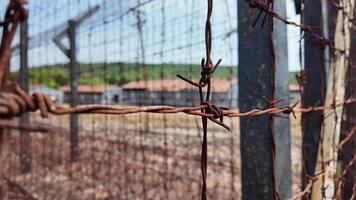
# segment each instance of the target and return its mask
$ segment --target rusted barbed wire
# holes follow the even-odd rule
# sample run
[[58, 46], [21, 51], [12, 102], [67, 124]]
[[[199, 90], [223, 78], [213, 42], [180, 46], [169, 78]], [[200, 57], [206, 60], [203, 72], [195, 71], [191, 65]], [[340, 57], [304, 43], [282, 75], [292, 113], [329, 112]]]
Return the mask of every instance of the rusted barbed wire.
[[[343, 170], [341, 174], [341, 176], [336, 182], [336, 186], [337, 186], [334, 192], [334, 197], [338, 197], [341, 198], [341, 193], [340, 195], [343, 185], [345, 184], [344, 180], [346, 175], [347, 175], [348, 171], [350, 171], [352, 170], [352, 166], [356, 163], [356, 153], [354, 153], [354, 155], [350, 162], [345, 165]], [[351, 198], [349, 199], [354, 199], [352, 198]]]
[[[320, 171], [322, 172], [317, 173], [313, 176], [307, 176], [308, 182], [302, 191], [294, 195], [289, 199], [292, 200], [297, 200], [302, 199], [307, 195], [310, 193], [314, 183], [319, 179], [327, 172], [323, 171]], [[346, 164], [342, 172], [341, 173], [341, 177], [337, 180], [336, 184], [337, 186], [335, 192], [334, 197], [341, 197], [340, 191], [341, 191], [342, 186], [344, 183], [343, 181], [346, 175], [346, 174], [355, 163], [356, 161], [356, 154], [354, 154], [353, 158], [350, 162]], [[342, 140], [340, 142], [338, 146], [336, 147], [337, 151], [342, 151], [343, 145], [351, 140], [352, 137], [356, 131], [356, 127], [354, 127], [346, 133], [347, 136]], [[324, 161], [326, 162], [330, 162], [330, 160], [328, 161]]]
[[[210, 102], [211, 90], [211, 78], [218, 67], [222, 60], [220, 58], [214, 66], [211, 56], [212, 44], [212, 38], [211, 19], [213, 8], [213, 0], [207, 0], [207, 14], [205, 26], [205, 42], [206, 58], [201, 60], [201, 77], [198, 84], [192, 81], [179, 75], [176, 76], [190, 84], [199, 88], [200, 104], [200, 111], [202, 115], [203, 138], [202, 142], [201, 157], [201, 173], [202, 177], [201, 186], [201, 199], [206, 200], [207, 198], [207, 140], [207, 119], [208, 119], [221, 126], [228, 130], [231, 130], [228, 126], [224, 124], [223, 119], [223, 110], [226, 110], [226, 108], [216, 106]], [[204, 97], [203, 90], [205, 87], [207, 88]]]
[[9, 64], [11, 56], [11, 44], [15, 35], [18, 25], [21, 21], [25, 20], [27, 14], [26, 13], [25, 8], [24, 10], [23, 5], [27, 3], [25, 0], [11, 0], [6, 10], [5, 15], [4, 21], [1, 22], [0, 25], [3, 29], [3, 32], [1, 40], [0, 53], [0, 91], [3, 90], [7, 80], [7, 76], [9, 69]]
[[321, 172], [311, 177], [308, 177], [308, 183], [302, 191], [296, 194], [291, 198], [289, 199], [292, 200], [296, 200], [303, 199], [303, 197], [304, 197], [311, 192], [312, 187], [314, 183], [315, 182], [326, 172]]
[[[15, 86], [15, 93], [4, 92], [0, 92], [0, 116], [8, 118], [17, 117], [25, 113], [30, 112], [40, 111], [42, 117], [46, 118], [50, 114], [56, 115], [77, 114], [103, 114], [122, 115], [146, 112], [151, 113], [159, 113], [166, 114], [183, 113], [198, 116], [216, 119], [222, 116], [229, 117], [247, 117], [258, 116], [268, 114], [286, 114], [286, 115], [298, 113], [307, 113], [333, 109], [340, 106], [356, 103], [356, 98], [349, 99], [345, 101], [329, 105], [301, 108], [297, 108], [297, 103], [291, 106], [284, 106], [280, 107], [276, 106], [266, 109], [260, 109], [256, 108], [246, 112], [240, 112], [236, 110], [229, 110], [225, 108], [221, 109], [221, 112], [214, 109], [214, 105], [205, 103], [199, 106], [179, 107], [161, 105], [155, 106], [144, 106], [140, 107], [136, 106], [117, 106], [96, 104], [86, 105], [82, 105], [75, 107], [68, 107], [56, 105], [49, 97], [41, 93], [35, 93], [31, 96], [28, 95], [17, 86]], [[212, 112], [201, 112], [202, 109], [211, 109]]]
[[250, 8], [253, 9], [259, 9], [260, 11], [253, 25], [252, 24], [253, 28], [256, 25], [260, 18], [263, 12], [265, 15], [263, 21], [262, 20], [261, 26], [263, 26], [267, 15], [278, 20], [286, 24], [287, 25], [291, 25], [299, 28], [304, 32], [309, 34], [318, 40], [321, 44], [329, 46], [333, 47], [332, 46], [330, 40], [320, 35], [313, 32], [311, 27], [304, 24], [299, 24], [295, 22], [287, 20], [275, 12], [270, 8], [271, 1], [269, 0], [249, 0], [248, 3]]
[[[254, 109], [250, 111], [242, 113], [226, 109], [228, 108], [218, 107], [210, 103], [209, 101], [203, 102], [201, 106], [189, 107], [156, 106], [142, 107], [137, 107], [131, 106], [126, 108], [106, 105], [86, 105], [73, 108], [69, 108], [62, 106], [55, 105], [46, 95], [39, 93], [35, 93], [31, 96], [28, 95], [17, 86], [13, 86], [13, 90], [8, 92], [0, 92], [0, 115], [8, 117], [16, 117], [26, 112], [40, 110], [42, 117], [47, 117], [48, 113], [60, 115], [75, 113], [82, 114], [86, 113], [107, 114], [119, 114], [119, 115], [143, 112], [162, 113], [177, 113], [181, 112], [192, 115], [207, 117], [211, 120], [226, 128], [229, 128], [221, 122], [221, 116], [234, 117], [239, 117], [256, 116], [266, 114], [273, 114], [282, 113], [287, 114], [299, 112], [300, 113], [306, 113], [315, 111], [319, 111], [327, 109], [333, 109], [338, 106], [348, 104], [354, 103], [355, 99], [351, 99], [332, 105], [315, 107], [301, 108], [293, 108], [297, 105], [291, 107], [287, 106], [283, 107], [275, 107], [262, 110], [260, 109]], [[210, 91], [209, 80], [221, 61], [221, 59], [213, 66], [210, 56], [211, 52], [211, 29], [210, 20], [212, 8], [208, 8], [208, 19], [206, 23], [206, 31], [205, 35], [207, 40], [206, 43], [207, 48], [206, 52], [207, 56], [207, 60], [203, 59], [201, 63], [202, 69], [202, 77], [198, 84], [177, 74], [178, 77], [202, 90], [203, 87], [208, 86], [207, 97]], [[286, 22], [288, 24], [293, 24], [295, 22], [290, 22], [285, 20], [277, 14], [272, 11], [260, 0], [250, 0], [249, 5], [253, 8], [258, 8], [276, 18]], [[6, 19], [0, 24], [2, 25], [10, 23], [11, 19]], [[11, 2], [21, 2], [21, 5], [26, 1], [14, 0]], [[208, 112], [198, 112], [207, 108]], [[302, 25], [295, 24], [298, 26], [304, 26]], [[220, 121], [215, 120], [220, 118]], [[201, 97], [203, 94], [201, 90]]]
[[[300, 28], [301, 31], [315, 38], [324, 49], [327, 46], [334, 51], [339, 53], [342, 54], [346, 54], [346, 50], [337, 48], [332, 44], [332, 40], [325, 37], [325, 36], [318, 34], [313, 31], [313, 27], [307, 25], [302, 23], [298, 23], [291, 21], [288, 20], [284, 18], [277, 13], [272, 10], [270, 6], [272, 2], [269, 0], [248, 0], [248, 4], [251, 9], [259, 9], [259, 13], [252, 26], [253, 27], [255, 27], [259, 20], [263, 12], [265, 15], [261, 23], [261, 26], [263, 26], [267, 17], [268, 16], [278, 20], [286, 24], [287, 25], [291, 25]], [[352, 26], [351, 28], [355, 28], [355, 19], [349, 17], [349, 16], [345, 15], [343, 16], [349, 18], [349, 22], [353, 25]], [[338, 4], [334, 2], [333, 5], [338, 9], [344, 9], [344, 7], [336, 5]], [[350, 60], [350, 57], [347, 57], [348, 60]], [[303, 35], [301, 39], [305, 37]]]

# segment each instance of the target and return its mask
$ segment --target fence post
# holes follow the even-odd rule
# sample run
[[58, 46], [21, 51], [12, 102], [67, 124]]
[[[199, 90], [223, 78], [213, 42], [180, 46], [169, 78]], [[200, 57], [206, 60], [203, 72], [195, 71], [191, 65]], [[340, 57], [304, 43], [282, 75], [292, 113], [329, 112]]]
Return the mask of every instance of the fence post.
[[[79, 101], [77, 88], [78, 84], [78, 80], [80, 69], [80, 67], [77, 62], [76, 53], [76, 28], [85, 20], [92, 16], [96, 12], [101, 8], [97, 5], [74, 18], [68, 21], [68, 27], [53, 38], [53, 41], [57, 46], [70, 60], [69, 64], [70, 78], [70, 103], [71, 107], [75, 107], [78, 105]], [[70, 114], [70, 133], [71, 133], [70, 137], [71, 161], [77, 161], [79, 158], [79, 146], [78, 123], [78, 114]], [[69, 41], [69, 48], [60, 41], [64, 37], [68, 37]]]
[[[71, 107], [74, 107], [78, 105], [78, 93], [77, 89], [78, 83], [79, 67], [76, 58], [76, 22], [72, 20], [68, 21], [68, 34], [70, 46], [69, 51], [69, 57], [70, 61], [69, 65], [70, 75], [70, 84], [71, 96], [70, 103]], [[78, 123], [78, 115], [76, 114], [71, 114], [70, 117], [71, 149], [71, 161], [77, 161], [79, 158], [79, 146]]]
[[[289, 199], [292, 194], [292, 180], [291, 157], [291, 147], [290, 124], [290, 118], [274, 117], [274, 124], [276, 148], [276, 178], [277, 190], [281, 199]], [[290, 102], [289, 85], [288, 53], [287, 25], [279, 20], [274, 19], [273, 30], [273, 37], [276, 61], [275, 84], [276, 89], [275, 94], [275, 99], [282, 99], [284, 100], [277, 105], [279, 106], [289, 106]], [[286, 0], [275, 0], [273, 8], [276, 13], [285, 19], [287, 18], [286, 7]]]
[[[306, 81], [304, 87], [302, 102], [303, 106], [307, 107], [319, 105], [320, 106], [324, 104], [324, 99], [326, 87], [325, 80], [325, 75], [324, 48], [317, 39], [309, 34], [305, 34], [304, 41], [305, 45], [304, 49], [305, 73], [305, 77]], [[323, 120], [323, 116], [322, 112], [312, 112], [308, 113], [302, 114], [302, 124], [303, 136], [302, 140], [303, 156], [303, 167], [302, 178], [303, 188], [307, 183], [306, 175], [312, 176], [314, 175], [315, 167], [318, 151], [322, 120]], [[319, 35], [323, 35], [322, 28], [322, 15], [321, 0], [317, 0], [313, 1], [304, 1], [303, 18], [305, 24], [313, 28], [313, 32]]]
[[[290, 187], [291, 185], [289, 120], [274, 119], [275, 140], [277, 150], [276, 155], [276, 168], [274, 172], [272, 150], [273, 140], [271, 131], [269, 127], [269, 115], [255, 117], [246, 117], [240, 118], [241, 177], [242, 183], [242, 199], [255, 200], [272, 199], [273, 195], [273, 176], [276, 171], [277, 190], [284, 196], [289, 196], [291, 191]], [[270, 45], [269, 30], [269, 26], [267, 23], [262, 27], [256, 24], [256, 28], [251, 28], [260, 10], [249, 10], [246, 1], [238, 1], [238, 31], [239, 42], [238, 46], [239, 58], [238, 68], [239, 88], [239, 108], [241, 112], [245, 112], [255, 108], [266, 109], [270, 106], [263, 97], [270, 98], [272, 87], [272, 61], [273, 57]], [[275, 98], [285, 98], [284, 104], [288, 105], [288, 80], [287, 53], [286, 29], [285, 24], [276, 23], [273, 37], [275, 41], [276, 63], [276, 94]], [[278, 7], [279, 11], [285, 13], [285, 7]]]
[[[19, 83], [21, 88], [27, 93], [29, 92], [29, 83], [28, 60], [28, 23], [25, 19], [20, 25], [20, 72]], [[32, 166], [31, 161], [32, 163], [31, 148], [31, 136], [28, 131], [22, 130], [20, 136], [20, 170], [23, 174], [31, 171]], [[29, 124], [29, 115], [26, 113], [21, 116], [20, 120], [21, 124]]]

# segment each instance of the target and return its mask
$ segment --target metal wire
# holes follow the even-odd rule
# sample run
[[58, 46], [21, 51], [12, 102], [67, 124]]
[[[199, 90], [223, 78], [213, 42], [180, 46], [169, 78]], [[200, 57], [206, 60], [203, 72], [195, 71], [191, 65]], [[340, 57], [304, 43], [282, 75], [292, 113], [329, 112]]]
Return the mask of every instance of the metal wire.
[[267, 109], [254, 109], [247, 112], [240, 112], [223, 108], [220, 110], [215, 106], [208, 103], [204, 102], [200, 106], [188, 107], [158, 106], [144, 106], [140, 107], [134, 106], [123, 106], [101, 105], [82, 105], [72, 108], [62, 106], [58, 106], [48, 98], [49, 97], [41, 93], [36, 93], [32, 96], [27, 95], [17, 86], [14, 87], [18, 95], [2, 92], [0, 99], [3, 103], [0, 107], [0, 115], [7, 117], [15, 117], [27, 112], [33, 112], [38, 110], [41, 112], [41, 116], [45, 118], [49, 116], [49, 113], [56, 115], [79, 114], [103, 114], [122, 115], [146, 112], [153, 113], [161, 113], [170, 114], [182, 112], [191, 115], [206, 117], [216, 123], [228, 129], [230, 129], [220, 121], [216, 121], [216, 119], [221, 119], [222, 116], [233, 117], [243, 117], [256, 116], [268, 114], [284, 114], [307, 113], [331, 109], [334, 109], [339, 106], [356, 103], [356, 99], [349, 99], [342, 102], [338, 102], [335, 104], [303, 108], [296, 108], [297, 103], [292, 106], [285, 106], [283, 107], [273, 106]]
[[[213, 194], [209, 194], [207, 182], [208, 164], [217, 172], [223, 166], [231, 169], [231, 179], [234, 179], [233, 157], [229, 161], [230, 165], [220, 164], [208, 160], [208, 119], [230, 131], [229, 126], [224, 123], [223, 118], [248, 117], [263, 115], [269, 115], [273, 117], [294, 115], [298, 113], [308, 113], [334, 109], [340, 106], [355, 104], [356, 99], [352, 98], [329, 105], [297, 108], [297, 104], [292, 106], [278, 107], [275, 98], [270, 100], [270, 109], [254, 109], [247, 112], [243, 112], [214, 105], [211, 101], [212, 76], [220, 64], [221, 59], [214, 65], [211, 57], [212, 51], [212, 43], [213, 39], [230, 37], [231, 28], [225, 33], [212, 37], [212, 31], [211, 18], [213, 10], [213, 0], [208, 0], [207, 13], [205, 25], [205, 41], [192, 42], [194, 31], [190, 31], [191, 43], [175, 45], [172, 49], [165, 49], [164, 42], [180, 43], [183, 39], [180, 30], [174, 30], [175, 25], [182, 22], [178, 19], [166, 19], [165, 10], [166, 6], [178, 6], [164, 3], [161, 8], [163, 22], [162, 26], [161, 41], [157, 42], [153, 34], [149, 37], [149, 33], [145, 27], [145, 15], [143, 10], [147, 7], [152, 6], [154, 1], [138, 2], [131, 7], [120, 1], [120, 16], [116, 13], [106, 14], [115, 4], [103, 1], [103, 10], [102, 19], [86, 22], [77, 34], [88, 34], [88, 43], [81, 43], [80, 49], [88, 49], [89, 59], [95, 57], [91, 49], [97, 47], [103, 48], [104, 55], [103, 64], [91, 64], [96, 61], [89, 60], [90, 64], [89, 69], [81, 69], [81, 76], [93, 77], [95, 73], [99, 71], [103, 74], [104, 83], [108, 83], [109, 75], [107, 54], [122, 55], [125, 51], [129, 58], [134, 57], [142, 68], [147, 68], [146, 60], [159, 56], [163, 64], [165, 54], [171, 53], [177, 57], [177, 50], [201, 44], [205, 42], [206, 56], [201, 63], [201, 76], [198, 82], [192, 81], [191, 68], [187, 78], [178, 74], [178, 78], [199, 89], [200, 106], [169, 106], [165, 105], [157, 106], [116, 106], [100, 104], [84, 105], [71, 108], [61, 105], [56, 105], [47, 95], [40, 93], [34, 93], [31, 97], [17, 86], [9, 83], [7, 74], [10, 57], [10, 48], [19, 20], [23, 18], [22, 10], [15, 6], [15, 21], [5, 19], [0, 25], [4, 27], [11, 22], [12, 28], [11, 32], [4, 31], [3, 39], [0, 53], [1, 57], [0, 68], [1, 87], [0, 98], [0, 127], [9, 129], [57, 133], [66, 132], [62, 129], [57, 129], [53, 126], [45, 126], [41, 124], [20, 124], [13, 118], [29, 112], [39, 111], [42, 117], [63, 116], [62, 121], [50, 120], [51, 124], [62, 124], [67, 123], [66, 114], [85, 114], [92, 117], [90, 125], [85, 122], [81, 124], [83, 144], [80, 148], [87, 149], [81, 157], [85, 164], [92, 167], [88, 173], [84, 168], [77, 167], [90, 177], [87, 184], [76, 172], [76, 166], [71, 164], [67, 161], [68, 152], [61, 152], [49, 147], [54, 146], [59, 149], [65, 149], [67, 144], [60, 144], [58, 140], [63, 141], [68, 138], [40, 138], [33, 146], [40, 145], [44, 151], [36, 164], [43, 167], [44, 176], [50, 177], [52, 173], [63, 174], [69, 174], [71, 181], [85, 182], [92, 191], [99, 191], [103, 184], [98, 179], [107, 182], [109, 196], [130, 199], [137, 197], [150, 198], [155, 188], [160, 187], [164, 188], [164, 196], [168, 199], [172, 194], [173, 182], [179, 180], [186, 185], [186, 191], [194, 197], [194, 186], [201, 183], [201, 199], [216, 198], [222, 194], [218, 191], [234, 190], [234, 180], [232, 180], [229, 189], [219, 186], [214, 187]], [[202, 146], [200, 158], [201, 170], [201, 182], [194, 179], [190, 173], [182, 174], [179, 170], [178, 164], [172, 164], [172, 158], [180, 158], [188, 166], [198, 163], [200, 159], [192, 159], [197, 153], [190, 151], [199, 138], [190, 136], [189, 126], [185, 127], [186, 131], [185, 153], [175, 153], [180, 146], [170, 147], [172, 138], [167, 134], [170, 121], [163, 117], [163, 131], [153, 130], [149, 122], [150, 116], [146, 113], [176, 114], [181, 113], [202, 117]], [[300, 27], [305, 33], [309, 33], [321, 43], [332, 47], [331, 42], [313, 32], [308, 26], [288, 21], [282, 18], [271, 9], [271, 1], [248, 1], [250, 7], [258, 9], [270, 19], [275, 18], [285, 23]], [[124, 41], [129, 39], [134, 32], [129, 30], [125, 33], [119, 25], [120, 34], [118, 38], [113, 37], [107, 29], [109, 23], [115, 24], [118, 18], [122, 26], [124, 19], [137, 29], [140, 41], [138, 47], [133, 47], [136, 43], [131, 40], [123, 45]], [[139, 127], [130, 128], [125, 126], [128, 115], [144, 113], [146, 117], [139, 116]], [[70, 187], [70, 198], [78, 189], [82, 195], [88, 193], [91, 198], [97, 198], [99, 194], [80, 188]], [[307, 187], [292, 199], [297, 199], [303, 197], [309, 192], [316, 177], [310, 177]], [[95, 39], [95, 28], [102, 26], [104, 35], [103, 40]], [[217, 150], [220, 141], [213, 132], [213, 156]], [[108, 44], [114, 42], [120, 44], [120, 49], [114, 49], [112, 53], [107, 51]], [[159, 134], [163, 135], [163, 148], [151, 147], [151, 143], [159, 143]], [[116, 71], [122, 80], [126, 79], [125, 70], [120, 63], [120, 70]], [[66, 170], [50, 166], [58, 162], [66, 162]], [[111, 116], [106, 115], [124, 115], [114, 125], [111, 121]], [[203, 9], [192, 7], [191, 18], [200, 13]], [[103, 124], [92, 115], [87, 114], [104, 114]], [[352, 137], [354, 131], [340, 143], [340, 149]], [[48, 4], [40, 2], [37, 9], [49, 8]], [[115, 180], [109, 176], [118, 176], [124, 174], [123, 180]], [[56, 194], [45, 193], [45, 198], [55, 198]], [[166, 26], [172, 27], [172, 33], [165, 33]], [[159, 155], [165, 158], [163, 163], [157, 158], [150, 158]], [[145, 70], [143, 79], [147, 82], [149, 73]], [[164, 163], [163, 173], [156, 167]], [[37, 25], [39, 30], [51, 25]], [[47, 53], [45, 63], [50, 63], [50, 57]], [[164, 79], [164, 71], [162, 66], [160, 79]], [[123, 194], [114, 194], [118, 187]], [[95, 134], [96, 131], [104, 132], [104, 136]], [[118, 136], [113, 136], [110, 132], [118, 131]], [[158, 177], [163, 177], [161, 182], [154, 182]], [[180, 194], [174, 196], [184, 198], [186, 194]], [[42, 82], [47, 77], [41, 77], [37, 82]], [[161, 46], [152, 51], [158, 42]], [[140, 67], [136, 67], [137, 73], [141, 73]], [[72, 10], [83, 4], [77, 3]], [[49, 161], [54, 157], [60, 161]], [[72, 15], [70, 9], [67, 9], [68, 15]], [[46, 16], [51, 17], [49, 9]], [[50, 49], [46, 44], [46, 53]], [[182, 122], [173, 122], [182, 126]], [[110, 144], [103, 148], [101, 144]], [[113, 163], [122, 163], [120, 167]], [[232, 200], [236, 196], [232, 191]], [[261, 17], [257, 17], [255, 25]], [[137, 54], [131, 52], [137, 49]], [[152, 50], [146, 51], [149, 46]], [[191, 60], [196, 58], [190, 55]], [[48, 134], [52, 137], [57, 134]], [[335, 51], [344, 52], [334, 48]], [[234, 143], [229, 147], [233, 149]], [[116, 151], [126, 152], [121, 154]], [[40, 53], [35, 57], [41, 57]], [[38, 121], [44, 121], [38, 117]], [[93, 82], [90, 87], [94, 88]], [[348, 164], [353, 165], [354, 161]], [[179, 69], [174, 69], [179, 73]], [[102, 158], [102, 162], [97, 161]]]

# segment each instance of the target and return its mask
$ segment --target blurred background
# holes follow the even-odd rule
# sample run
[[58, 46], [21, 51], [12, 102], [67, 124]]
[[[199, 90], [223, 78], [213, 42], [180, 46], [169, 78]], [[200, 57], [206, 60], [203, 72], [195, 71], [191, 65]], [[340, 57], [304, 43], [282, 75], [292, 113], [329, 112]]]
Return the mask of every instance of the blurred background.
[[[90, 104], [104, 104], [122, 106], [151, 105], [191, 106], [200, 104], [198, 90], [176, 77], [177, 73], [194, 81], [200, 78], [200, 61], [205, 55], [204, 31], [207, 5], [205, 1], [183, 0], [130, 0], [126, 1], [106, 0], [60, 0], [56, 1], [40, 0], [30, 0], [27, 6], [29, 12], [27, 34], [21, 36], [19, 32], [13, 44], [13, 56], [11, 62], [11, 76], [13, 80], [20, 80], [21, 38], [27, 38], [28, 44], [28, 89], [29, 93], [40, 92], [47, 94], [56, 103], [65, 105]], [[14, 192], [21, 191], [36, 199], [197, 199], [200, 195], [200, 152], [202, 135], [200, 118], [182, 114], [162, 115], [142, 113], [123, 116], [97, 115], [92, 114], [75, 116], [52, 116], [47, 119], [41, 119], [38, 113], [29, 114], [29, 123], [37, 123], [52, 127], [50, 134], [36, 133], [22, 133], [12, 130], [12, 134], [7, 134], [1, 159], [1, 168], [5, 181]], [[221, 57], [222, 64], [213, 76], [212, 100], [215, 104], [238, 110], [238, 23], [237, 2], [233, 0], [215, 0], [212, 20], [213, 40], [212, 56], [215, 63]], [[225, 119], [233, 131], [229, 132], [213, 124], [209, 124], [208, 163], [208, 195], [210, 199], [241, 199], [239, 119]], [[299, 53], [300, 28], [288, 26], [288, 59], [290, 103], [300, 101], [299, 89], [295, 75], [301, 69]], [[300, 115], [297, 119], [291, 118], [291, 145], [293, 192], [300, 191], [301, 152]], [[287, 19], [298, 22], [301, 18], [296, 13], [293, 0], [286, 2]], [[0, 1], [1, 14], [6, 10], [7, 1]], [[77, 91], [74, 103], [71, 98], [73, 86]], [[77, 85], [70, 84], [73, 79], [77, 80]], [[68, 30], [75, 30], [72, 35]]]

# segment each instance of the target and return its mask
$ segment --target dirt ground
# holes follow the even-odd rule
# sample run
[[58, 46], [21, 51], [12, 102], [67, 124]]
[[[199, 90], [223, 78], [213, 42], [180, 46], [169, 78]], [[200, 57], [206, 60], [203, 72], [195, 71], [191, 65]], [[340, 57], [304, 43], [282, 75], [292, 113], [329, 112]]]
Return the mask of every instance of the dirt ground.
[[[70, 162], [70, 136], [68, 128], [69, 117], [52, 117], [40, 122], [49, 125], [53, 128], [50, 134], [32, 133], [32, 172], [22, 175], [19, 170], [20, 166], [19, 156], [20, 150], [18, 133], [6, 134], [6, 142], [1, 159], [3, 173], [11, 182], [15, 183], [35, 198], [44, 199], [195, 199], [199, 196], [201, 136], [200, 118], [182, 114], [162, 115], [144, 113], [120, 116], [80, 115], [80, 159], [74, 162]], [[233, 129], [230, 133], [210, 122], [209, 128], [208, 151], [208, 193], [211, 199], [240, 199], [240, 166], [239, 135], [239, 119], [226, 119], [226, 123]], [[300, 175], [301, 147], [300, 120], [298, 115], [297, 119], [291, 119], [292, 147], [293, 193], [300, 191]], [[35, 113], [32, 117], [32, 123], [39, 123], [38, 117]]]

